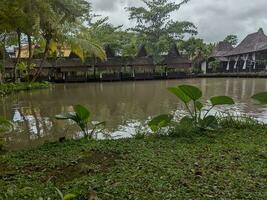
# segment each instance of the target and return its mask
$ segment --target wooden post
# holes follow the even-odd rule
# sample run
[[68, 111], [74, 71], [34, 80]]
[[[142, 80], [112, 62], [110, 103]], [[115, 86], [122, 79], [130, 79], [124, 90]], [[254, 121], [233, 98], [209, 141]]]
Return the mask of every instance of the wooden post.
[[246, 68], [248, 58], [249, 54], [248, 53], [245, 57], [244, 64], [243, 63], [243, 68], [241, 69], [245, 70]]
[[229, 56], [227, 65], [226, 70], [229, 71], [230, 67], [230, 58]]

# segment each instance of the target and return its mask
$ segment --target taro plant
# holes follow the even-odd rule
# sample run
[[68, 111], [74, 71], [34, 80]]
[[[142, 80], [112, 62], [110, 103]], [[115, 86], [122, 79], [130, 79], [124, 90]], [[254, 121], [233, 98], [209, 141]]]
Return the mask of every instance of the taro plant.
[[13, 129], [13, 124], [9, 121], [5, 119], [2, 117], [0, 117], [0, 133], [2, 133], [10, 131]]
[[156, 133], [161, 129], [168, 126], [173, 118], [173, 116], [169, 114], [163, 114], [161, 115], [160, 115], [154, 118], [150, 121], [149, 121], [148, 125], [153, 132]]
[[4, 141], [2, 137], [3, 137], [2, 134], [3, 133], [5, 133], [11, 131], [13, 128], [13, 124], [9, 121], [5, 119], [2, 117], [0, 117], [0, 151], [2, 150], [4, 145]]
[[[181, 124], [191, 124], [196, 127], [202, 129], [214, 129], [218, 127], [218, 122], [216, 117], [210, 113], [214, 107], [221, 105], [230, 105], [234, 104], [234, 100], [230, 97], [226, 96], [215, 96], [210, 99], [211, 105], [208, 109], [204, 109], [205, 105], [201, 101], [202, 95], [202, 91], [198, 88], [194, 86], [188, 85], [179, 85], [181, 86], [167, 88], [169, 91], [175, 95], [178, 99], [184, 103], [188, 115], [182, 118], [180, 121]], [[150, 121], [149, 125], [152, 131], [154, 127], [162, 126], [162, 125], [166, 126], [167, 122], [165, 117], [158, 116]]]
[[252, 96], [252, 99], [256, 100], [261, 103], [263, 104], [267, 104], [267, 92], [260, 92], [262, 93], [258, 93]]
[[[105, 122], [102, 122], [94, 124], [90, 119], [90, 111], [85, 107], [81, 105], [75, 105], [74, 108], [74, 112], [69, 112], [54, 116], [59, 120], [71, 120], [73, 121], [79, 126], [83, 133], [85, 137], [92, 138], [96, 131], [97, 127], [106, 125], [105, 124]], [[88, 129], [91, 128], [91, 130]]]

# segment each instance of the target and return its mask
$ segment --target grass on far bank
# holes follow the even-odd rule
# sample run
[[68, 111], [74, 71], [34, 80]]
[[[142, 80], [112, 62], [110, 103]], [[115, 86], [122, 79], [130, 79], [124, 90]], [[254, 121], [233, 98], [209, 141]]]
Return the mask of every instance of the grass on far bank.
[[0, 84], [0, 96], [4, 96], [12, 93], [15, 92], [23, 91], [28, 90], [40, 89], [44, 89], [49, 87], [49, 83], [47, 82], [36, 82], [30, 83], [23, 82], [19, 83], [8, 83]]
[[77, 195], [76, 199], [87, 199], [91, 192], [95, 191], [100, 199], [145, 199], [149, 200], [154, 199], [260, 199], [266, 199], [267, 157], [266, 147], [267, 141], [267, 127], [263, 128], [237, 129], [229, 129], [219, 130], [214, 133], [207, 133], [201, 136], [172, 138], [167, 137], [136, 139], [107, 140], [101, 141], [91, 141], [84, 139], [77, 141], [72, 140], [61, 143], [46, 144], [39, 148], [17, 152], [8, 152], [0, 155], [0, 199], [37, 199], [41, 197], [46, 200], [49, 196], [52, 200], [60, 199], [55, 187], [61, 190], [64, 194], [73, 193]]

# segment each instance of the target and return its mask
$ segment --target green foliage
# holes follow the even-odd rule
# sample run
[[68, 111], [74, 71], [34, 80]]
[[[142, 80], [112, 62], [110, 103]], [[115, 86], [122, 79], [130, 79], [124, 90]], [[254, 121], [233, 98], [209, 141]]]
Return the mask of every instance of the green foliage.
[[0, 133], [7, 132], [13, 129], [13, 124], [9, 121], [5, 119], [2, 117], [0, 117]]
[[191, 101], [190, 97], [189, 97], [185, 94], [184, 93], [179, 87], [171, 87], [169, 88], [168, 89], [168, 90], [179, 98], [182, 102], [186, 104], [190, 102]]
[[[23, 36], [27, 36], [27, 40], [29, 48], [36, 43], [41, 45], [43, 50], [42, 55], [42, 59], [45, 59], [49, 56], [57, 56], [61, 47], [69, 47], [83, 60], [87, 57], [92, 56], [104, 60], [106, 57], [105, 53], [100, 45], [88, 35], [88, 31], [84, 31], [86, 22], [90, 18], [91, 10], [91, 5], [88, 1], [80, 0], [72, 1], [74, 0], [34, 0], [36, 1], [28, 0], [16, 0], [12, 1], [6, 0], [2, 1], [0, 7], [0, 34], [4, 33], [7, 34], [16, 33], [17, 38], [12, 37], [12, 41], [13, 45], [21, 46]], [[20, 65], [20, 70], [27, 74], [23, 74], [27, 76], [31, 66], [30, 61], [32, 58], [32, 51], [29, 51], [29, 55], [26, 62], [29, 66], [27, 67]], [[34, 82], [40, 73], [41, 73], [43, 62], [41, 62], [38, 70], [34, 75], [33, 80]], [[20, 59], [20, 53], [18, 53], [16, 63], [18, 63]]]
[[252, 96], [252, 98], [263, 104], [267, 104], [267, 92], [260, 92], [262, 93], [258, 93]]
[[199, 88], [189, 85], [181, 85], [177, 87], [182, 91], [182, 94], [183, 92], [185, 96], [189, 97], [189, 99], [195, 101], [199, 100], [202, 96], [202, 92]]
[[5, 153], [0, 155], [0, 199], [23, 200], [39, 199], [41, 197], [46, 200], [57, 200], [61, 198], [55, 190], [55, 186], [64, 194], [71, 193], [77, 195], [76, 200], [88, 199], [91, 190], [96, 190], [99, 199], [107, 200], [120, 199], [193, 199], [197, 197], [204, 199], [266, 199], [266, 156], [267, 130], [265, 125], [265, 129], [233, 129], [219, 129], [216, 133], [208, 132], [202, 135], [198, 132], [194, 133], [187, 128], [177, 128], [177, 136], [184, 134], [184, 137], [168, 138], [156, 138], [150, 137], [143, 140], [130, 139], [114, 140], [94, 140], [90, 141], [86, 139], [76, 140], [68, 140], [63, 143], [50, 143], [37, 148]]
[[252, 130], [256, 128], [259, 129], [264, 129], [265, 127], [265, 125], [257, 120], [251, 117], [244, 115], [238, 115], [228, 114], [225, 116], [220, 116], [219, 119], [218, 117], [220, 126], [224, 129], [230, 128], [244, 130], [244, 129], [248, 129]]
[[63, 195], [63, 194], [57, 187], [56, 190], [58, 193], [61, 199], [62, 200], [68, 200], [76, 198], [76, 195], [71, 193], [69, 193], [65, 195]]
[[10, 83], [0, 84], [0, 96], [3, 96], [16, 92], [28, 90], [42, 89], [46, 89], [49, 88], [50, 84], [46, 82], [36, 82], [32, 83]]
[[32, 63], [30, 64], [28, 64], [24, 62], [21, 62], [17, 64], [17, 70], [19, 71], [22, 76], [22, 78], [23, 76], [28, 83], [30, 81], [30, 77], [29, 77], [31, 72], [33, 71], [36, 66], [36, 65]]
[[186, 21], [175, 21], [171, 20], [170, 15], [174, 12], [179, 10], [182, 5], [186, 4], [189, 0], [184, 0], [179, 3], [174, 2], [170, 2], [167, 0], [154, 0], [150, 1], [142, 0], [145, 6], [141, 7], [128, 7], [129, 15], [129, 19], [136, 21], [136, 26], [130, 29], [138, 34], [139, 41], [144, 44], [145, 44], [150, 54], [152, 54], [156, 62], [160, 62], [161, 54], [168, 51], [171, 45], [175, 42], [182, 39], [185, 34], [192, 34], [192, 35], [197, 33], [196, 28], [193, 23]]
[[223, 40], [226, 42], [227, 42], [233, 46], [237, 45], [238, 41], [238, 39], [237, 35], [229, 35]]
[[[209, 115], [210, 111], [216, 106], [221, 105], [230, 105], [234, 104], [234, 102], [232, 98], [225, 96], [216, 96], [211, 98], [210, 100], [212, 104], [210, 108], [206, 111], [204, 113], [203, 109], [204, 105], [200, 102], [201, 96], [202, 98], [202, 93], [200, 89], [194, 86], [188, 85], [181, 85], [176, 87], [168, 88], [168, 90], [176, 96], [183, 102], [190, 116], [188, 116], [184, 117], [181, 121], [181, 123], [192, 123], [193, 125], [202, 129], [215, 129], [218, 127], [218, 123], [216, 117]], [[191, 109], [190, 107], [190, 102], [192, 107]]]
[[208, 58], [211, 54], [213, 47], [214, 49], [214, 44], [209, 44], [204, 42], [204, 40], [199, 38], [192, 37], [185, 41], [182, 41], [184, 40], [178, 42], [178, 47], [189, 56], [193, 63], [194, 69], [194, 71], [199, 72], [199, 68], [200, 64], [203, 60], [207, 60]]
[[212, 104], [212, 106], [223, 105], [230, 105], [234, 104], [234, 103], [233, 99], [227, 96], [216, 96], [211, 98], [210, 99], [210, 100]]
[[148, 124], [151, 129], [154, 133], [158, 132], [161, 128], [166, 127], [169, 125], [173, 117], [172, 115], [166, 114], [162, 114], [164, 115], [160, 115], [152, 119]]
[[216, 59], [215, 60], [210, 62], [209, 64], [209, 68], [211, 68], [213, 72], [216, 72], [217, 70], [220, 66], [220, 61]]
[[13, 128], [13, 124], [9, 121], [5, 119], [2, 117], [0, 117], [0, 152], [3, 149], [4, 145], [3, 135], [2, 135], [3, 133], [10, 132]]
[[[75, 105], [74, 108], [74, 112], [63, 113], [63, 114], [58, 115], [54, 116], [59, 120], [71, 120], [73, 121], [79, 126], [83, 133], [85, 137], [87, 137], [91, 139], [95, 133], [95, 131], [97, 127], [105, 125], [105, 123], [103, 122], [95, 124], [93, 124], [90, 120], [90, 111], [85, 107], [81, 105]], [[89, 131], [89, 126], [93, 127], [91, 131]]]

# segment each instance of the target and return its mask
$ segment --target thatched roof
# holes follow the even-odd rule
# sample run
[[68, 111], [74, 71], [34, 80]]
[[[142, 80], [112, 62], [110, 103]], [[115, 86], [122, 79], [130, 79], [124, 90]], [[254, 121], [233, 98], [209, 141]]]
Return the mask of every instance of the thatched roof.
[[250, 34], [234, 49], [232, 51], [228, 52], [227, 56], [233, 55], [237, 55], [242, 54], [254, 52], [265, 50], [267, 50], [267, 37], [264, 33], [263, 29], [261, 27], [258, 32]]
[[168, 65], [185, 64], [191, 64], [191, 62], [187, 57], [183, 56], [181, 56], [176, 45], [174, 44], [173, 44], [168, 53], [166, 56], [164, 56], [163, 64]]
[[125, 59], [123, 57], [119, 56], [115, 56], [113, 57], [108, 57], [106, 61], [99, 61], [96, 63], [96, 67], [120, 67], [125, 65]]
[[210, 57], [216, 57], [216, 58], [225, 56], [226, 55], [234, 49], [234, 48], [230, 43], [223, 41], [222, 41], [218, 43], [214, 48]]
[[60, 68], [71, 67], [79, 67], [86, 66], [86, 63], [84, 63], [80, 60], [82, 59], [76, 58], [60, 58], [56, 60], [55, 65], [55, 66]]
[[153, 58], [152, 56], [148, 55], [147, 51], [145, 47], [145, 45], [142, 45], [139, 50], [136, 57], [134, 58], [130, 61], [130, 65], [135, 66], [150, 66], [154, 67], [154, 63]]
[[147, 57], [148, 55], [147, 51], [145, 47], [145, 45], [141, 45], [141, 47], [140, 47], [136, 57]]
[[71, 58], [78, 58], [80, 57], [76, 55], [78, 54], [75, 54], [72, 50], [68, 57]]
[[108, 59], [109, 58], [115, 57], [115, 53], [114, 50], [109, 46], [111, 45], [107, 45], [105, 48], [105, 52]]

